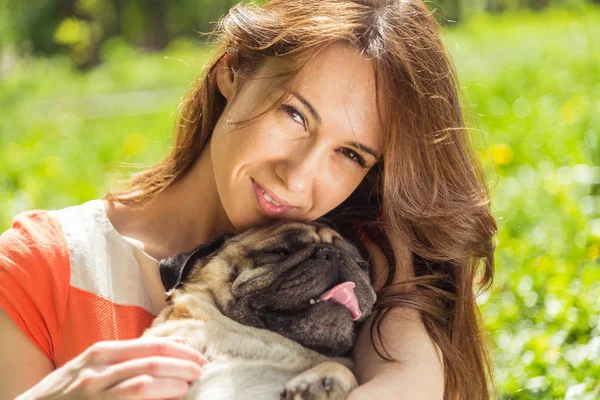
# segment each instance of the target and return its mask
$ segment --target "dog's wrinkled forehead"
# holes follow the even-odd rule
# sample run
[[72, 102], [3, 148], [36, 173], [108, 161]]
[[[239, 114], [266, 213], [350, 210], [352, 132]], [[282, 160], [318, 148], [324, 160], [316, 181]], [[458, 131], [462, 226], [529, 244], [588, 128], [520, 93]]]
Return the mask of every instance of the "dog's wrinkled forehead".
[[294, 251], [307, 245], [324, 244], [329, 244], [335, 246], [341, 246], [344, 241], [340, 235], [330, 227], [314, 222], [281, 222], [270, 226], [251, 229], [235, 237], [223, 250], [225, 253], [229, 251], [238, 253], [240, 250], [244, 253], [248, 255], [254, 254], [261, 251], [274, 252], [278, 250]]

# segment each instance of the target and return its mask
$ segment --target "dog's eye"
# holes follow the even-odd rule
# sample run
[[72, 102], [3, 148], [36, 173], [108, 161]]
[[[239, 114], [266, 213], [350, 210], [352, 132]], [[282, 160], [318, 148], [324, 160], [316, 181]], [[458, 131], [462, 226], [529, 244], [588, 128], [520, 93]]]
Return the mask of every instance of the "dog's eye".
[[369, 267], [368, 263], [361, 261], [359, 261], [358, 264], [361, 269], [367, 272], [368, 272], [369, 268]]
[[285, 247], [274, 247], [276, 248], [272, 248], [265, 251], [265, 253], [269, 254], [280, 255], [288, 255], [290, 254], [290, 250]]

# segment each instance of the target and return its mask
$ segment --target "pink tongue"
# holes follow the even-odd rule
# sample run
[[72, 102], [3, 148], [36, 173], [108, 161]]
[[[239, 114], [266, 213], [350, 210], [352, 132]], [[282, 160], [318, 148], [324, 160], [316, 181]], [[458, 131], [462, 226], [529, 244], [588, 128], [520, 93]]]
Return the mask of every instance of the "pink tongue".
[[359, 307], [358, 302], [353, 290], [355, 286], [354, 282], [348, 281], [337, 285], [320, 296], [320, 300], [329, 301], [334, 303], [338, 303], [345, 306], [351, 313], [354, 321], [358, 320], [362, 314]]

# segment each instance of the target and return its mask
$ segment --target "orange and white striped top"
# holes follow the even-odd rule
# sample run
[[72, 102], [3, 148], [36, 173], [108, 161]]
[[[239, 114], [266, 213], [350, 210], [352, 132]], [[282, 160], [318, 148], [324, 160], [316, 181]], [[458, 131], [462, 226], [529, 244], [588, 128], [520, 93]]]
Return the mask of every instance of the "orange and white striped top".
[[161, 282], [157, 261], [146, 254], [131, 241], [118, 234], [107, 218], [103, 200], [94, 200], [81, 205], [55, 211], [32, 211], [18, 215], [13, 221], [12, 227], [0, 236], [0, 305], [26, 335], [58, 368], [98, 341], [132, 339], [140, 336], [164, 306], [164, 289]]

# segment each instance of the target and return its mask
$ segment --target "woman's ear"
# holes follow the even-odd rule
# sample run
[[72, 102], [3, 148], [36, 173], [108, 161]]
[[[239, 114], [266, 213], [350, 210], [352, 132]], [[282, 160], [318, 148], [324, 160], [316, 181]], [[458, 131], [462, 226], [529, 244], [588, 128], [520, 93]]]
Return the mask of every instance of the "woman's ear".
[[229, 101], [235, 92], [235, 87], [238, 80], [236, 75], [237, 63], [237, 59], [236, 54], [227, 53], [222, 57], [217, 66], [216, 75], [217, 86], [222, 95]]

